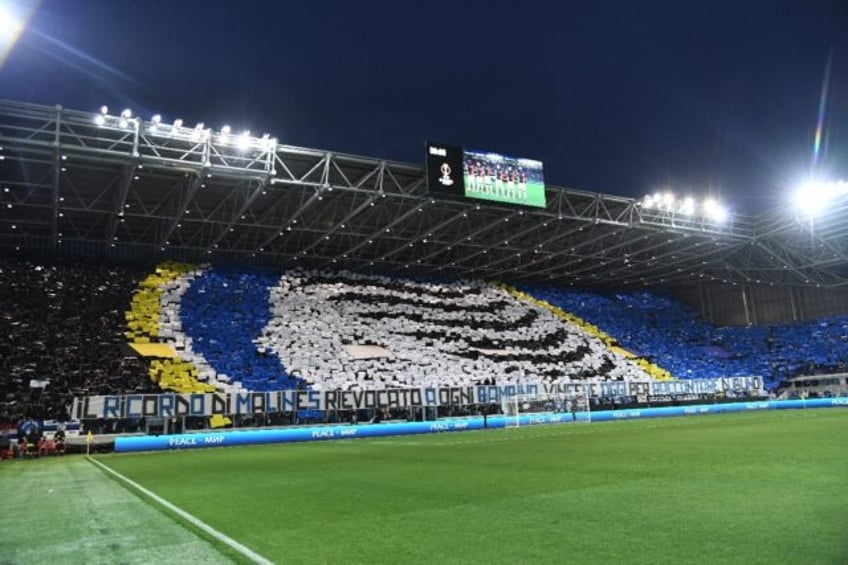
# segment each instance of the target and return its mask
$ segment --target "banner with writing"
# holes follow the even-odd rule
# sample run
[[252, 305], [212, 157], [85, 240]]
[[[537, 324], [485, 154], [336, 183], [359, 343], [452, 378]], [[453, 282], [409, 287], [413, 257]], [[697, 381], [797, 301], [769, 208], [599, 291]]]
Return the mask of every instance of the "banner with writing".
[[300, 410], [345, 411], [378, 408], [382, 409], [424, 407], [466, 406], [480, 404], [499, 404], [502, 399], [518, 396], [531, 397], [547, 395], [582, 396], [605, 398], [645, 396], [671, 399], [684, 398], [688, 395], [730, 393], [749, 395], [763, 394], [763, 382], [759, 377], [735, 377], [716, 379], [700, 379], [673, 381], [579, 382], [544, 384], [483, 385], [460, 387], [433, 387], [346, 391], [290, 390], [267, 392], [246, 392], [191, 394], [171, 393], [97, 396], [74, 398], [72, 418], [76, 420], [95, 419], [123, 419], [157, 417], [169, 418], [173, 417], [289, 413]]

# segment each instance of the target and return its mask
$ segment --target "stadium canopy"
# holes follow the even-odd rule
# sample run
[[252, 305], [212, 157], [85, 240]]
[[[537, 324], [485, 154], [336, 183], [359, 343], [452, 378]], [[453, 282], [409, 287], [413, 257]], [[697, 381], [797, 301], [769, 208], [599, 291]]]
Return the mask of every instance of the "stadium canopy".
[[140, 260], [174, 259], [191, 261], [380, 271], [400, 275], [437, 275], [552, 283], [599, 288], [633, 288], [713, 283], [837, 286], [848, 285], [848, 198], [840, 198], [814, 220], [788, 206], [756, 216], [731, 215], [722, 220], [644, 205], [645, 201], [551, 186], [547, 186], [547, 208], [537, 209], [428, 196], [423, 166], [284, 145], [266, 136], [163, 123], [159, 117], [142, 121], [127, 111], [118, 114], [85, 112], [6, 101], [0, 103], [0, 245], [5, 255], [43, 252]]

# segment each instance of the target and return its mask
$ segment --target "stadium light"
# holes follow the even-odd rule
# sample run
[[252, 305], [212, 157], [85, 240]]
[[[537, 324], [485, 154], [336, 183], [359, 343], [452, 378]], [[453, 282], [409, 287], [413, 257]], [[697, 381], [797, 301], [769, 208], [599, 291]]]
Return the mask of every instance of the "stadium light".
[[793, 197], [793, 202], [796, 208], [808, 216], [813, 217], [819, 215], [827, 209], [833, 201], [842, 196], [848, 195], [848, 182], [844, 181], [830, 181], [810, 180], [799, 187], [796, 191]]
[[175, 119], [173, 123], [173, 128], [176, 129], [182, 128], [183, 124], [183, 120], [181, 119]]
[[228, 137], [231, 133], [231, 129], [229, 125], [224, 125], [220, 131], [219, 139], [219, 143], [224, 144], [228, 143]]
[[0, 5], [0, 40], [13, 42], [23, 30], [24, 24], [7, 9], [4, 6]]
[[100, 107], [100, 113], [105, 116], [106, 115], [108, 114], [108, 106], [104, 105]]
[[237, 148], [242, 151], [247, 150], [250, 145], [250, 130], [245, 130], [239, 137], [237, 143]]
[[263, 150], [267, 151], [271, 149], [272, 145], [270, 138], [270, 136], [268, 133], [264, 133], [260, 141], [261, 146]]
[[724, 222], [728, 216], [728, 212], [722, 205], [712, 198], [707, 198], [704, 202], [703, 206], [704, 214], [707, 218], [718, 223]]
[[162, 119], [160, 114], [154, 114], [151, 119], [151, 124], [147, 130], [152, 133], [156, 133], [160, 124]]
[[94, 123], [97, 125], [102, 127], [105, 123], [105, 118], [103, 114], [98, 114], [94, 119]]
[[121, 114], [121, 117], [124, 118], [128, 119], [132, 117], [132, 112], [131, 110], [127, 108], [128, 109], [124, 109]]
[[682, 216], [700, 216], [714, 222], [721, 223], [725, 222], [729, 216], [728, 210], [713, 198], [707, 198], [699, 210], [695, 197], [689, 196], [681, 198], [669, 191], [645, 195], [640, 203], [645, 210], [658, 210], [673, 213]]

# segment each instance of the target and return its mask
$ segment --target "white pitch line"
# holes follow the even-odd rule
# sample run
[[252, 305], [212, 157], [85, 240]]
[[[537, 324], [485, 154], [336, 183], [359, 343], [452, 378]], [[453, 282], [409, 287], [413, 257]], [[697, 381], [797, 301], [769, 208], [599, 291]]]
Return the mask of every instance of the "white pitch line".
[[86, 457], [89, 461], [111, 474], [185, 520], [217, 540], [229, 546], [255, 563], [263, 565], [272, 565], [274, 563], [214, 528], [139, 484], [91, 457]]

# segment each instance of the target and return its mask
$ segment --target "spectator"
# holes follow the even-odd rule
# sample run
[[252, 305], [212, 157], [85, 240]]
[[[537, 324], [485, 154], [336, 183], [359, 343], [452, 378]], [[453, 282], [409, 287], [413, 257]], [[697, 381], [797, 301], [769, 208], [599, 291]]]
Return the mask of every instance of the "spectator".
[[65, 433], [64, 426], [59, 426], [54, 436], [55, 448], [56, 453], [64, 457], [65, 451]]

